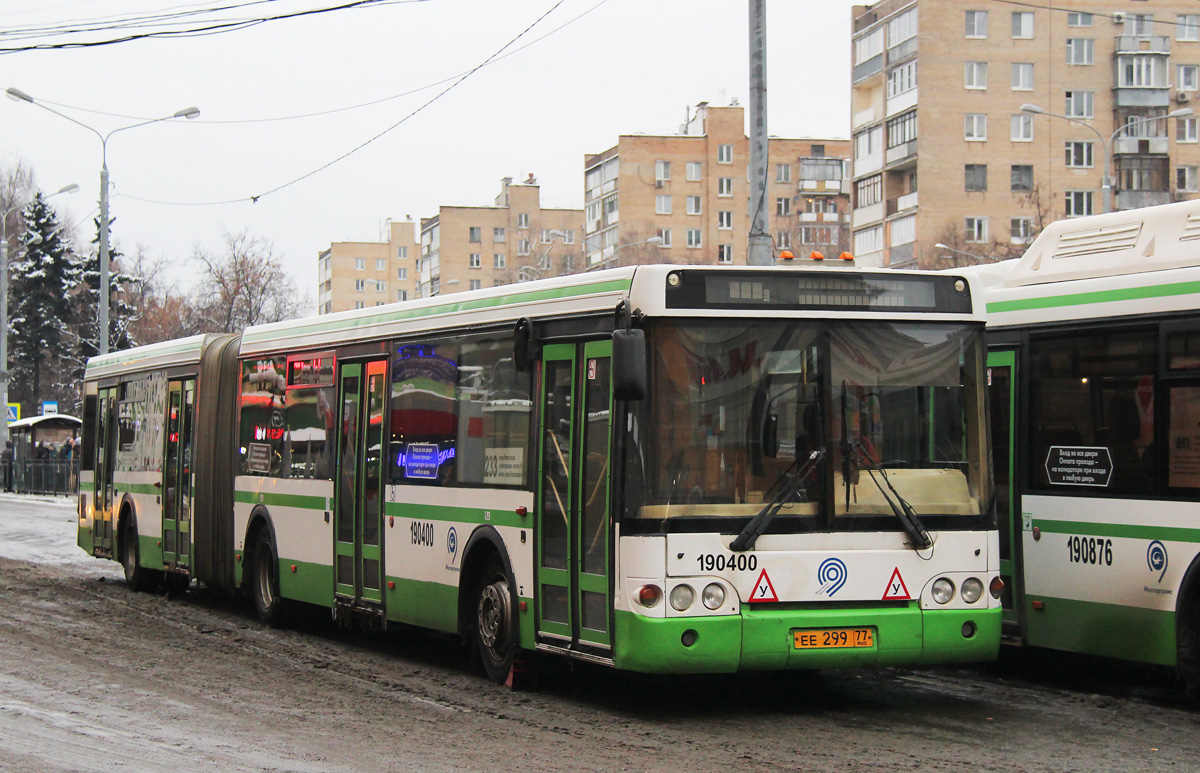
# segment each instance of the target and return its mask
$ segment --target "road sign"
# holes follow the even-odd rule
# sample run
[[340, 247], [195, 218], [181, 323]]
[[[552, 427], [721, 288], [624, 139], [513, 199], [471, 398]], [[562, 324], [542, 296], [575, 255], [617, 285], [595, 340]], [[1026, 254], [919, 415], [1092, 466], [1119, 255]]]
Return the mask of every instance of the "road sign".
[[41, 404], [41, 415], [58, 414], [58, 401], [43, 401]]
[[7, 421], [10, 423], [20, 419], [20, 403], [7, 403]]

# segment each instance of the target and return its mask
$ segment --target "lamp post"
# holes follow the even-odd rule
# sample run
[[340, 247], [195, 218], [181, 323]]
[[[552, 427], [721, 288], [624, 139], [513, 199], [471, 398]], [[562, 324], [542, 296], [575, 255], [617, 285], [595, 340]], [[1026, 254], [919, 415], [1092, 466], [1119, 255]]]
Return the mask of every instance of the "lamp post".
[[[940, 242], [934, 245], [935, 248], [957, 253], [977, 260], [988, 260], [998, 262], [1004, 261], [1004, 258], [997, 258], [989, 256], [984, 256], [971, 253], [955, 248]], [[944, 259], [954, 257], [953, 256], [939, 256]]]
[[[0, 448], [4, 448], [8, 439], [7, 416], [9, 371], [8, 370], [8, 306], [9, 284], [7, 218], [11, 214], [26, 205], [15, 205], [0, 212], [0, 407], [4, 412], [4, 417], [0, 424]], [[72, 183], [44, 197], [43, 200], [62, 193], [73, 193], [79, 190], [79, 185]], [[33, 244], [42, 241], [39, 234]]]
[[1112, 211], [1111, 144], [1120, 133], [1140, 124], [1167, 118], [1178, 118], [1190, 116], [1194, 113], [1193, 108], [1180, 108], [1161, 116], [1144, 117], [1130, 121], [1119, 127], [1106, 139], [1100, 133], [1096, 128], [1077, 118], [1049, 112], [1034, 104], [1026, 103], [1019, 108], [1022, 112], [1059, 118], [1085, 127], [1095, 134], [1104, 153], [1104, 165], [1102, 183], [1102, 204], [1104, 214]]
[[14, 100], [28, 102], [93, 132], [102, 142], [102, 166], [100, 176], [100, 224], [99, 235], [100, 283], [99, 292], [100, 298], [98, 320], [98, 354], [107, 354], [109, 346], [109, 225], [108, 202], [109, 176], [106, 157], [108, 139], [115, 133], [175, 118], [195, 119], [201, 113], [197, 107], [183, 108], [168, 116], [143, 121], [114, 129], [105, 134], [78, 120], [34, 100], [31, 96], [16, 88], [8, 88], [5, 93]]
[[587, 272], [601, 270], [611, 267], [609, 264], [613, 263], [617, 252], [623, 248], [644, 244], [663, 244], [663, 237], [655, 236], [647, 239], [618, 245], [614, 247], [612, 253], [606, 258], [601, 259], [593, 266], [589, 266], [586, 270]]

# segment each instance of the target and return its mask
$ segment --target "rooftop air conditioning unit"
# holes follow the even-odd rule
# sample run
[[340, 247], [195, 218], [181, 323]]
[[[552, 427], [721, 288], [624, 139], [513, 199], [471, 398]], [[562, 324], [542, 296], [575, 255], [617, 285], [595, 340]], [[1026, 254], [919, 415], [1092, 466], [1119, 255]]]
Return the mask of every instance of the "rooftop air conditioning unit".
[[1112, 21], [1115, 23], [1124, 23], [1125, 19], [1125, 14], [1119, 11], [1118, 12], [1114, 12], [1111, 16]]
[[1176, 93], [1175, 97], [1176, 101], [1181, 103], [1190, 101], [1191, 97], [1189, 93], [1180, 91]]

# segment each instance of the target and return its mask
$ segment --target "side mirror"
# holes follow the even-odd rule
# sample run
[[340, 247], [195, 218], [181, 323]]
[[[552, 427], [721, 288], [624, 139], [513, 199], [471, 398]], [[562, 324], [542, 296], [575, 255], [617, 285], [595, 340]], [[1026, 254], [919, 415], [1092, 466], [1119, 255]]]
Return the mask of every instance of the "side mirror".
[[646, 345], [644, 331], [639, 329], [619, 329], [614, 331], [612, 338], [612, 373], [613, 395], [615, 400], [634, 401], [645, 399], [648, 380]]
[[762, 444], [763, 454], [768, 457], [773, 458], [777, 457], [779, 448], [778, 437], [778, 418], [776, 414], [770, 413], [765, 416], [762, 434]]

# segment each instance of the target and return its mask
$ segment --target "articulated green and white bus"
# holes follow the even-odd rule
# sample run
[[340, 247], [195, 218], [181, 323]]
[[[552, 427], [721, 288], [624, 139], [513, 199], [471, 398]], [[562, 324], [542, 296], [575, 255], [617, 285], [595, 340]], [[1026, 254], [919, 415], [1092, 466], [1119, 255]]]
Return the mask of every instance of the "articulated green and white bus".
[[988, 319], [990, 399], [1000, 519], [1006, 631], [1018, 643], [1178, 667], [1192, 689], [1200, 688], [1200, 316], [1200, 202], [1193, 201], [1057, 222], [1046, 228], [1020, 259], [978, 269], [974, 277], [984, 285]]
[[249, 328], [240, 335], [202, 336], [97, 357], [88, 364], [78, 543], [90, 553], [121, 560], [132, 586], [197, 583], [250, 594], [262, 619], [273, 624], [291, 601], [328, 609], [340, 620], [379, 625], [402, 623], [461, 635], [477, 647], [490, 677], [503, 682], [522, 652], [551, 653], [642, 672], [684, 673], [986, 660], [999, 651], [1001, 586], [988, 443], [982, 309], [963, 277], [831, 267], [752, 268], [641, 266], [557, 278]]

